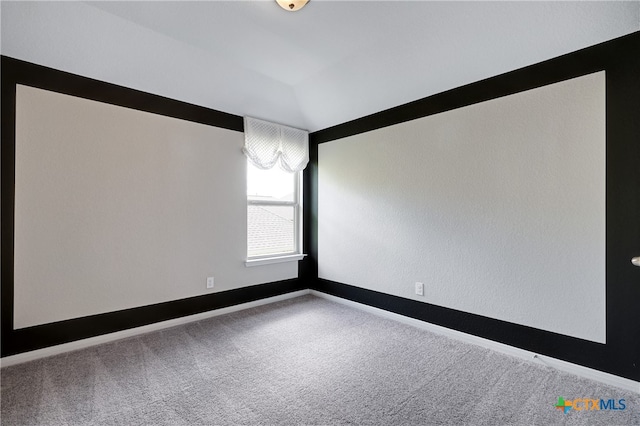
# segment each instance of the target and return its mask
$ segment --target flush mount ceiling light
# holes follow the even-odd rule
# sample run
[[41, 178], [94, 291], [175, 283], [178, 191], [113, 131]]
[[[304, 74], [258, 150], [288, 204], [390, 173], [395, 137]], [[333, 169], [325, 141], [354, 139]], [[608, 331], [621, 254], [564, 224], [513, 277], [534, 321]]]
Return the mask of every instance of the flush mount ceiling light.
[[297, 11], [301, 9], [307, 4], [309, 0], [276, 0], [277, 3], [284, 9], [288, 11]]

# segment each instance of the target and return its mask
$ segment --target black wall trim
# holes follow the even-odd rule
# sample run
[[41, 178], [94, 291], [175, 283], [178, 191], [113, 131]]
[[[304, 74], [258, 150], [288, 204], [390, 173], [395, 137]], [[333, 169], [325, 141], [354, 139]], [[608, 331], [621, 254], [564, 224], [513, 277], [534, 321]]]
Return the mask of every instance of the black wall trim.
[[300, 278], [304, 280], [310, 288], [315, 281], [318, 275], [317, 252], [317, 238], [318, 184], [318, 145], [313, 143], [310, 139], [309, 148], [309, 162], [303, 173], [303, 252], [308, 255], [300, 262], [299, 273]]
[[267, 298], [305, 289], [300, 280], [296, 279], [258, 285], [156, 304], [51, 323], [10, 331], [7, 337], [3, 331], [2, 356], [7, 356], [92, 337], [209, 311]]
[[638, 44], [638, 32], [606, 42], [523, 68], [459, 87], [328, 128], [314, 132], [311, 136], [314, 142], [318, 144], [378, 129], [474, 104], [580, 76], [605, 69], [611, 62], [618, 62], [623, 58], [628, 57], [629, 61], [634, 61], [631, 57]]
[[[38, 65], [8, 57], [1, 56], [2, 81], [7, 79], [8, 89], [11, 84], [20, 84], [83, 98], [185, 120], [241, 132], [243, 132], [243, 117], [208, 108], [120, 86]], [[5, 95], [3, 85], [3, 98]]]
[[[454, 89], [336, 126], [315, 132], [310, 135], [310, 143], [316, 154], [312, 171], [316, 174], [318, 169], [317, 154], [318, 144], [339, 139], [404, 122], [604, 70], [606, 74], [606, 323], [606, 344], [601, 344], [407, 299], [321, 279], [312, 284], [317, 290], [439, 325], [638, 381], [640, 377], [640, 270], [629, 262], [631, 257], [640, 255], [640, 143], [640, 31], [546, 61]], [[314, 247], [310, 251], [317, 258], [317, 228], [311, 236]], [[317, 220], [317, 192], [315, 190], [313, 210], [310, 215]], [[317, 174], [313, 179], [317, 183]]]

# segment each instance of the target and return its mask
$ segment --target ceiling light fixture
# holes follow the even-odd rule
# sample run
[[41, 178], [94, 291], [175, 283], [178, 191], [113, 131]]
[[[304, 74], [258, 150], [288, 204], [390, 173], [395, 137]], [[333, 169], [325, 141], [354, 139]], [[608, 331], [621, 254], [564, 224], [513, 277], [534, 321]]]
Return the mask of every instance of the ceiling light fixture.
[[301, 9], [307, 4], [309, 0], [276, 0], [277, 4], [284, 9], [288, 11], [297, 11]]

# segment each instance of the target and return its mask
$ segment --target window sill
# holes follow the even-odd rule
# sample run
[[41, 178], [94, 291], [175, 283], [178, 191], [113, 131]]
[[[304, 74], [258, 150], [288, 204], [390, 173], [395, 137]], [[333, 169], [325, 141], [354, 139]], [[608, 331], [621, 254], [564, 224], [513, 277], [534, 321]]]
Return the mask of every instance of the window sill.
[[298, 261], [302, 259], [307, 255], [303, 254], [294, 254], [292, 255], [288, 255], [272, 257], [251, 259], [246, 260], [245, 263], [246, 267], [251, 267], [285, 262]]

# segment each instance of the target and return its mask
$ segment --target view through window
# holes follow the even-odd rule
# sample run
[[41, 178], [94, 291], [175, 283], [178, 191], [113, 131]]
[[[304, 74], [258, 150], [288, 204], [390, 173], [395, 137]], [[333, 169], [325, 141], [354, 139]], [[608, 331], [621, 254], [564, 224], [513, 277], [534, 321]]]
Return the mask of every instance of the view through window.
[[247, 160], [248, 166], [247, 180], [248, 244], [248, 258], [279, 256], [299, 253], [300, 184], [299, 186], [300, 173], [288, 173], [276, 166], [268, 170], [261, 170], [254, 166], [251, 162]]

